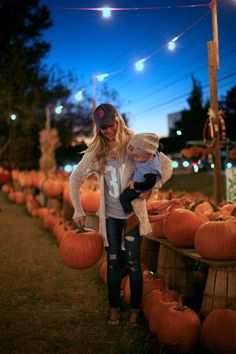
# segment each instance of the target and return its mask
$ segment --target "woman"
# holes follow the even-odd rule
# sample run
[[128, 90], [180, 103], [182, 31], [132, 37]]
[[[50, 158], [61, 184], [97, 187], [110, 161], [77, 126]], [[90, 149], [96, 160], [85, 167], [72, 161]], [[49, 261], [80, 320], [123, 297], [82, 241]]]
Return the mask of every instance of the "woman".
[[[130, 139], [134, 133], [126, 126], [122, 117], [120, 117], [115, 107], [109, 104], [102, 104], [96, 108], [94, 115], [94, 120], [96, 129], [94, 138], [79, 164], [76, 167], [70, 177], [70, 183], [71, 199], [75, 210], [73, 218], [78, 225], [83, 225], [85, 220], [85, 214], [80, 202], [79, 189], [90, 173], [96, 173], [99, 180], [100, 188], [99, 230], [103, 238], [107, 254], [107, 275], [108, 293], [110, 308], [110, 315], [108, 320], [108, 324], [119, 324], [120, 318], [120, 311], [121, 301], [120, 296], [121, 274], [121, 265], [123, 260], [121, 246], [122, 235], [127, 223], [126, 217], [119, 200], [119, 195], [128, 185], [134, 169], [134, 162], [129, 156], [127, 152], [127, 146]], [[130, 324], [137, 324], [142, 298], [142, 274], [140, 256], [141, 240], [140, 235], [146, 235], [151, 232], [151, 228], [148, 218], [145, 199], [138, 198], [132, 202], [134, 211], [138, 218], [140, 223], [125, 235], [125, 250], [130, 279], [130, 286], [131, 290], [130, 304], [131, 310], [129, 320]]]

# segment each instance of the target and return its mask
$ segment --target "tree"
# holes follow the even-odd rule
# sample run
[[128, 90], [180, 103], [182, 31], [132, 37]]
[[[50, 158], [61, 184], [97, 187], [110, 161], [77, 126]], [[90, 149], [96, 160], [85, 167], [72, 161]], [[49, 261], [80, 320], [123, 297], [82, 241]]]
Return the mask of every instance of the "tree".
[[[52, 23], [50, 18], [50, 14], [45, 5], [39, 5], [38, 0], [1, 0], [0, 11], [0, 139], [1, 143], [0, 148], [10, 142], [15, 145], [19, 141], [18, 136], [26, 140], [32, 138], [34, 148], [30, 149], [31, 153], [30, 161], [34, 161], [38, 147], [38, 133], [45, 121], [45, 107], [48, 102], [56, 102], [57, 98], [65, 99], [69, 96], [70, 92], [68, 88], [64, 85], [62, 78], [54, 74], [50, 75], [47, 66], [42, 66], [41, 62], [50, 49], [50, 45], [41, 39], [42, 32], [50, 27]], [[8, 144], [5, 156], [8, 155], [8, 160], [15, 159], [14, 149]], [[16, 114], [17, 118], [13, 125], [9, 118], [12, 113]], [[23, 145], [21, 141], [18, 151], [18, 158]], [[26, 158], [23, 151], [21, 159]]]
[[223, 97], [219, 104], [220, 108], [222, 108], [225, 113], [226, 134], [227, 137], [232, 140], [236, 140], [236, 86], [233, 87], [233, 88], [228, 91], [225, 97]]
[[193, 140], [203, 140], [203, 130], [207, 116], [207, 111], [208, 107], [206, 103], [205, 106], [203, 102], [202, 88], [201, 83], [192, 76], [193, 88], [187, 100], [189, 105], [190, 110], [182, 110], [182, 117], [180, 121], [175, 123], [175, 129], [171, 133], [172, 136], [175, 135], [176, 130], [180, 130], [182, 133], [182, 138], [184, 141]]

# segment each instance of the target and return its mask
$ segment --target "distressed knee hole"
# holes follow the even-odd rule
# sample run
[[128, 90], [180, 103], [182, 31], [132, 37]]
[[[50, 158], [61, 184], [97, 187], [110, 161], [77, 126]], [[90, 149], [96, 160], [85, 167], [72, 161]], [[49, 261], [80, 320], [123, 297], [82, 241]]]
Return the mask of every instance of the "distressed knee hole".
[[127, 236], [129, 235], [125, 236], [125, 238], [127, 241], [134, 242], [135, 238], [132, 236]]

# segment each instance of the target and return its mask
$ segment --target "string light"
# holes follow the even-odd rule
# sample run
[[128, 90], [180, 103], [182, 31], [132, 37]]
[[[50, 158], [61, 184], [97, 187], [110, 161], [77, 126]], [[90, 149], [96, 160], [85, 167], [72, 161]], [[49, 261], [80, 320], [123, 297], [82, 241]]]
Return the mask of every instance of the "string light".
[[[103, 13], [103, 17], [107, 18], [111, 16], [111, 11], [120, 11], [150, 10], [164, 9], [183, 8], [206, 7], [210, 7], [212, 3], [206, 3], [204, 4], [199, 4], [181, 5], [167, 6], [149, 7], [137, 8], [139, 7], [133, 8], [110, 8], [106, 7], [100, 8], [75, 8], [53, 7], [60, 10], [95, 11], [99, 11]], [[152, 53], [141, 59], [134, 64], [136, 70], [141, 72], [144, 68], [144, 63], [149, 59], [160, 52], [163, 48], [167, 48], [172, 51], [176, 48], [176, 41], [194, 26], [209, 14], [209, 11], [199, 18], [188, 27], [185, 31], [174, 37], [174, 38]], [[95, 79], [101, 82], [106, 78], [113, 75], [126, 71], [126, 69], [121, 69], [112, 73], [98, 74], [94, 75]], [[76, 94], [75, 98], [79, 101], [82, 99], [82, 90]]]
[[75, 99], [79, 102], [83, 100], [83, 90], [79, 90], [75, 95]]
[[102, 8], [102, 13], [104, 18], [110, 18], [111, 16], [111, 9], [109, 8]]
[[142, 59], [135, 63], [135, 67], [137, 71], [142, 71], [144, 67], [144, 62], [146, 61], [145, 57], [144, 59]]
[[10, 119], [14, 121], [15, 119], [16, 121], [17, 116], [15, 114], [11, 114], [10, 117]]
[[110, 76], [112, 74], [106, 73], [102, 74], [99, 74], [95, 75], [95, 77], [98, 81], [102, 82], [104, 79], [105, 78]]
[[64, 107], [62, 106], [64, 105], [60, 105], [55, 108], [55, 113], [57, 114], [61, 114], [62, 111]]

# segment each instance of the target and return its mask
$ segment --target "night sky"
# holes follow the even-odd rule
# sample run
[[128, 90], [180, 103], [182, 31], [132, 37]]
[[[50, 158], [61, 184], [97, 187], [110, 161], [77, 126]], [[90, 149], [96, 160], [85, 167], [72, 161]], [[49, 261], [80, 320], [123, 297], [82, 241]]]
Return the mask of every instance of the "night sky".
[[[79, 89], [85, 87], [92, 96], [92, 74], [102, 74], [107, 73], [112, 75], [104, 79], [110, 89], [115, 89], [119, 92], [120, 106], [120, 112], [128, 114], [131, 128], [136, 132], [151, 131], [163, 136], [168, 134], [167, 114], [176, 112], [188, 107], [187, 100], [192, 88], [191, 73], [203, 86], [204, 101], [209, 97], [207, 42], [213, 40], [211, 12], [209, 6], [188, 7], [191, 5], [209, 5], [207, 0], [110, 0], [104, 1], [80, 0], [40, 0], [49, 7], [54, 25], [44, 33], [44, 39], [51, 44], [51, 50], [45, 61], [50, 66], [56, 64], [65, 71], [72, 71], [79, 79]], [[220, 62], [220, 68], [218, 72], [218, 88], [219, 100], [231, 88], [236, 85], [236, 0], [218, 0], [218, 19]], [[135, 11], [113, 11], [109, 19], [103, 18], [101, 12], [97, 11], [67, 10], [61, 8], [92, 8], [96, 7], [143, 8]], [[139, 72], [135, 69], [134, 63], [143, 58], [147, 58], [143, 71]], [[179, 35], [174, 52], [167, 49], [168, 42]], [[105, 100], [99, 96], [99, 89], [103, 83], [97, 81], [97, 105]], [[161, 9], [144, 10], [145, 7], [165, 7]]]

